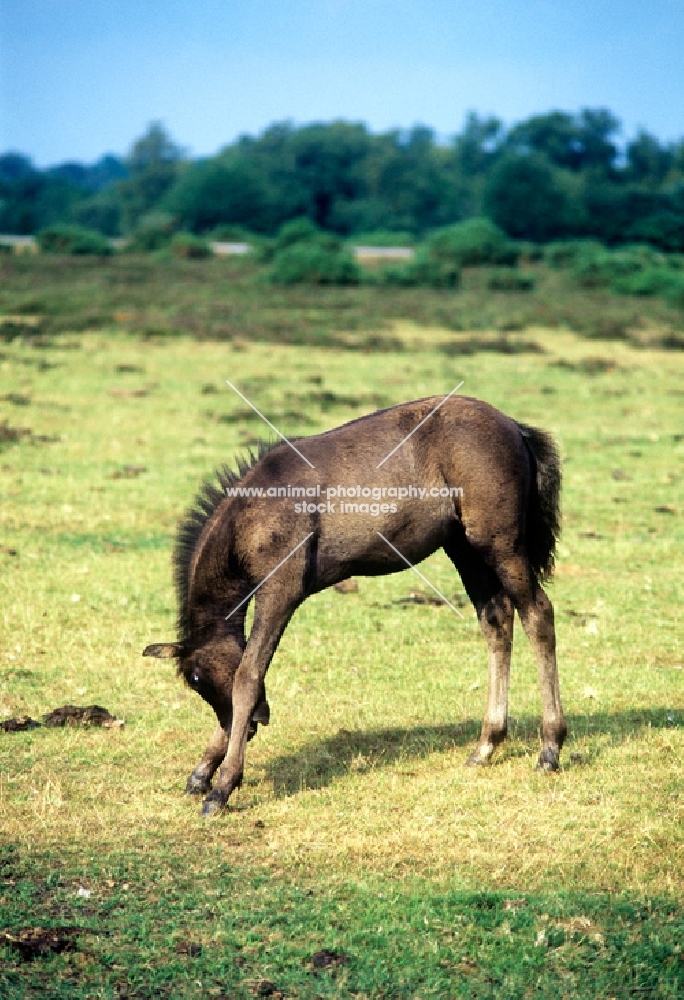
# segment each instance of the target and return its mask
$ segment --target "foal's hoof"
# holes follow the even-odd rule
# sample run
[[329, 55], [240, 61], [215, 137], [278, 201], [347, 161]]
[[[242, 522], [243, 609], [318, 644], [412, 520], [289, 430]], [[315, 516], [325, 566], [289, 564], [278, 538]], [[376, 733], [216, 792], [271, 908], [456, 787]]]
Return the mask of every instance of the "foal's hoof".
[[217, 815], [223, 811], [225, 807], [225, 801], [223, 797], [220, 793], [212, 792], [207, 797], [202, 805], [201, 816], [206, 818], [212, 816]]
[[560, 770], [559, 758], [558, 753], [551, 749], [547, 748], [541, 751], [535, 770], [546, 773], [552, 773]]
[[206, 794], [211, 788], [211, 784], [209, 780], [204, 778], [197, 778], [192, 774], [188, 777], [184, 793], [186, 795], [197, 796]]
[[491, 762], [491, 757], [483, 757], [479, 752], [479, 750], [476, 750], [471, 753], [466, 762], [466, 767], [476, 767], [489, 766]]

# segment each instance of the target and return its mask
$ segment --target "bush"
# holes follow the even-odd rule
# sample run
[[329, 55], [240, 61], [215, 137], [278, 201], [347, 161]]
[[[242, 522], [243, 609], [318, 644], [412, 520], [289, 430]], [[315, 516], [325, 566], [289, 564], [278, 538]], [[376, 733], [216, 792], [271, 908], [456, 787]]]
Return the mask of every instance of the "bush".
[[658, 269], [668, 272], [666, 257], [646, 245], [626, 246], [613, 251], [588, 243], [576, 255], [573, 265], [574, 276], [582, 287], [613, 287], [617, 290], [619, 285], [624, 286], [625, 282], [648, 270]]
[[127, 249], [132, 252], [148, 253], [161, 250], [169, 246], [177, 227], [177, 222], [174, 216], [161, 212], [150, 212], [142, 218], [128, 240]]
[[513, 268], [503, 268], [494, 271], [488, 276], [487, 286], [490, 290], [499, 291], [532, 291], [535, 286], [535, 276], [530, 273], [521, 272]]
[[617, 277], [611, 284], [611, 289], [617, 293], [630, 295], [647, 296], [666, 294], [673, 287], [682, 283], [680, 276], [676, 272], [664, 267], [651, 267], [634, 273]]
[[347, 285], [360, 283], [362, 273], [351, 253], [345, 248], [339, 238], [318, 228], [307, 218], [298, 218], [282, 225], [271, 247], [266, 249], [272, 259], [272, 266], [269, 275], [270, 281], [279, 284], [309, 283], [319, 285]]
[[40, 249], [44, 252], [77, 255], [109, 256], [113, 251], [108, 239], [98, 232], [75, 224], [57, 223], [44, 229], [38, 234], [37, 238]]
[[577, 240], [555, 241], [546, 245], [543, 256], [545, 262], [550, 268], [559, 269], [572, 266], [580, 253], [585, 253], [590, 249], [601, 252], [605, 249], [599, 241], [575, 239]]
[[317, 240], [296, 242], [275, 253], [269, 277], [273, 283], [287, 285], [302, 283], [321, 285], [347, 285], [358, 284], [361, 279], [361, 271], [349, 251], [327, 247]]
[[572, 266], [574, 278], [580, 286], [587, 288], [607, 287], [617, 278], [623, 277], [633, 273], [640, 268], [633, 266], [633, 261], [624, 258], [621, 260], [617, 259], [616, 254], [608, 249], [588, 246], [578, 252], [574, 259]]
[[407, 270], [412, 284], [445, 289], [454, 289], [459, 286], [461, 278], [461, 269], [457, 260], [437, 256], [424, 246], [418, 252], [414, 261], [407, 265]]
[[608, 287], [612, 291], [619, 294], [645, 296], [659, 295], [671, 304], [679, 307], [684, 306], [684, 276], [679, 268], [679, 259], [671, 258], [647, 245], [640, 244], [628, 245], [612, 251], [586, 243], [584, 247], [576, 256], [573, 266], [574, 276], [580, 285], [587, 288]]
[[401, 265], [386, 266], [367, 276], [366, 280], [371, 283], [376, 282], [376, 283], [393, 287], [414, 287], [420, 284], [420, 274], [417, 269], [416, 264], [414, 261]]
[[431, 260], [450, 261], [459, 267], [492, 264], [515, 265], [518, 255], [517, 247], [495, 223], [485, 217], [475, 217], [434, 232], [426, 241], [425, 248]]
[[663, 298], [671, 305], [684, 310], [684, 275], [676, 272], [672, 276], [672, 280], [668, 287], [663, 291]]
[[299, 217], [283, 224], [280, 228], [275, 239], [274, 249], [276, 254], [285, 249], [298, 243], [315, 243], [330, 250], [336, 251], [340, 249], [342, 245], [341, 241], [338, 237], [319, 228], [306, 217]]
[[182, 259], [205, 259], [212, 256], [212, 251], [207, 241], [188, 232], [178, 232], [173, 237], [170, 244], [171, 253], [174, 257]]

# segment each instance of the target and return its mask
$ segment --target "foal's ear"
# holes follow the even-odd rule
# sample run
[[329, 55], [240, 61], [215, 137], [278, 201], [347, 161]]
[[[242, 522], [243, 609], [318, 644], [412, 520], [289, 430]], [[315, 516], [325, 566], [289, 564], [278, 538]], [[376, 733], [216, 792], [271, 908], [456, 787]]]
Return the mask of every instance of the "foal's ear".
[[142, 655], [147, 657], [166, 658], [180, 657], [181, 647], [179, 643], [155, 643], [147, 646], [143, 651]]

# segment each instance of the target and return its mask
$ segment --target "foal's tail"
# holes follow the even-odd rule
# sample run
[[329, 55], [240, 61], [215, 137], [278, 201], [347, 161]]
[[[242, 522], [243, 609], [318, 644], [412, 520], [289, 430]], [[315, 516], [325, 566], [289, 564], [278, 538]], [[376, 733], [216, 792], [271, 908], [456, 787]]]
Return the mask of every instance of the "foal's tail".
[[560, 458], [553, 438], [544, 431], [522, 424], [518, 425], [531, 458], [532, 476], [527, 514], [526, 539], [528, 558], [537, 581], [548, 579], [553, 575], [556, 544], [561, 531], [560, 497], [561, 477]]

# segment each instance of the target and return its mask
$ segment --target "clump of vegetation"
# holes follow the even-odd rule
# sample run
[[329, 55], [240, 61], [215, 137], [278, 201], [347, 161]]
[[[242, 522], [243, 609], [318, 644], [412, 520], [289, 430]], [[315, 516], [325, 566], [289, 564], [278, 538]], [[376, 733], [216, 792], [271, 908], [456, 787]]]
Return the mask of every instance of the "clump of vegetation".
[[493, 271], [489, 276], [487, 282], [487, 286], [490, 290], [499, 291], [527, 292], [533, 290], [535, 286], [535, 275], [529, 272], [521, 272], [514, 268], [500, 268]]
[[604, 249], [603, 244], [595, 240], [573, 239], [571, 240], [559, 240], [549, 243], [544, 247], [543, 256], [544, 261], [550, 268], [559, 269], [571, 267], [579, 256], [592, 250], [599, 251]]
[[494, 264], [503, 265], [515, 265], [518, 254], [517, 247], [500, 228], [486, 218], [473, 218], [457, 224], [439, 229], [432, 233], [418, 250], [415, 259], [400, 267], [386, 268], [381, 279], [387, 284], [401, 287], [420, 286], [448, 289], [456, 289], [461, 281], [462, 267]]
[[212, 251], [207, 241], [193, 234], [185, 232], [178, 232], [172, 237], [170, 245], [170, 249], [173, 256], [182, 259], [205, 259], [212, 256]]
[[678, 266], [678, 262], [646, 245], [633, 245], [611, 250], [594, 244], [587, 244], [575, 254], [572, 266], [572, 273], [577, 283], [584, 288], [608, 288], [617, 294], [641, 296], [661, 296], [675, 305], [684, 304], [684, 275]]
[[463, 267], [493, 264], [502, 265], [515, 265], [519, 252], [516, 244], [510, 240], [503, 230], [490, 220], [484, 217], [476, 217], [436, 231], [427, 239], [426, 248], [430, 258], [445, 261], [449, 260]]
[[56, 223], [40, 231], [37, 238], [40, 248], [43, 252], [76, 255], [109, 256], [113, 251], [108, 239], [99, 232], [76, 224], [64, 223]]
[[340, 239], [317, 228], [308, 219], [302, 218], [285, 224], [280, 230], [273, 247], [272, 264], [268, 277], [273, 284], [290, 285], [302, 283], [317, 285], [351, 285], [360, 283], [362, 273], [350, 252], [344, 247]]
[[132, 252], [147, 253], [159, 251], [169, 247], [177, 228], [177, 221], [175, 217], [164, 212], [153, 211], [143, 216], [133, 231], [127, 243], [127, 249]]

